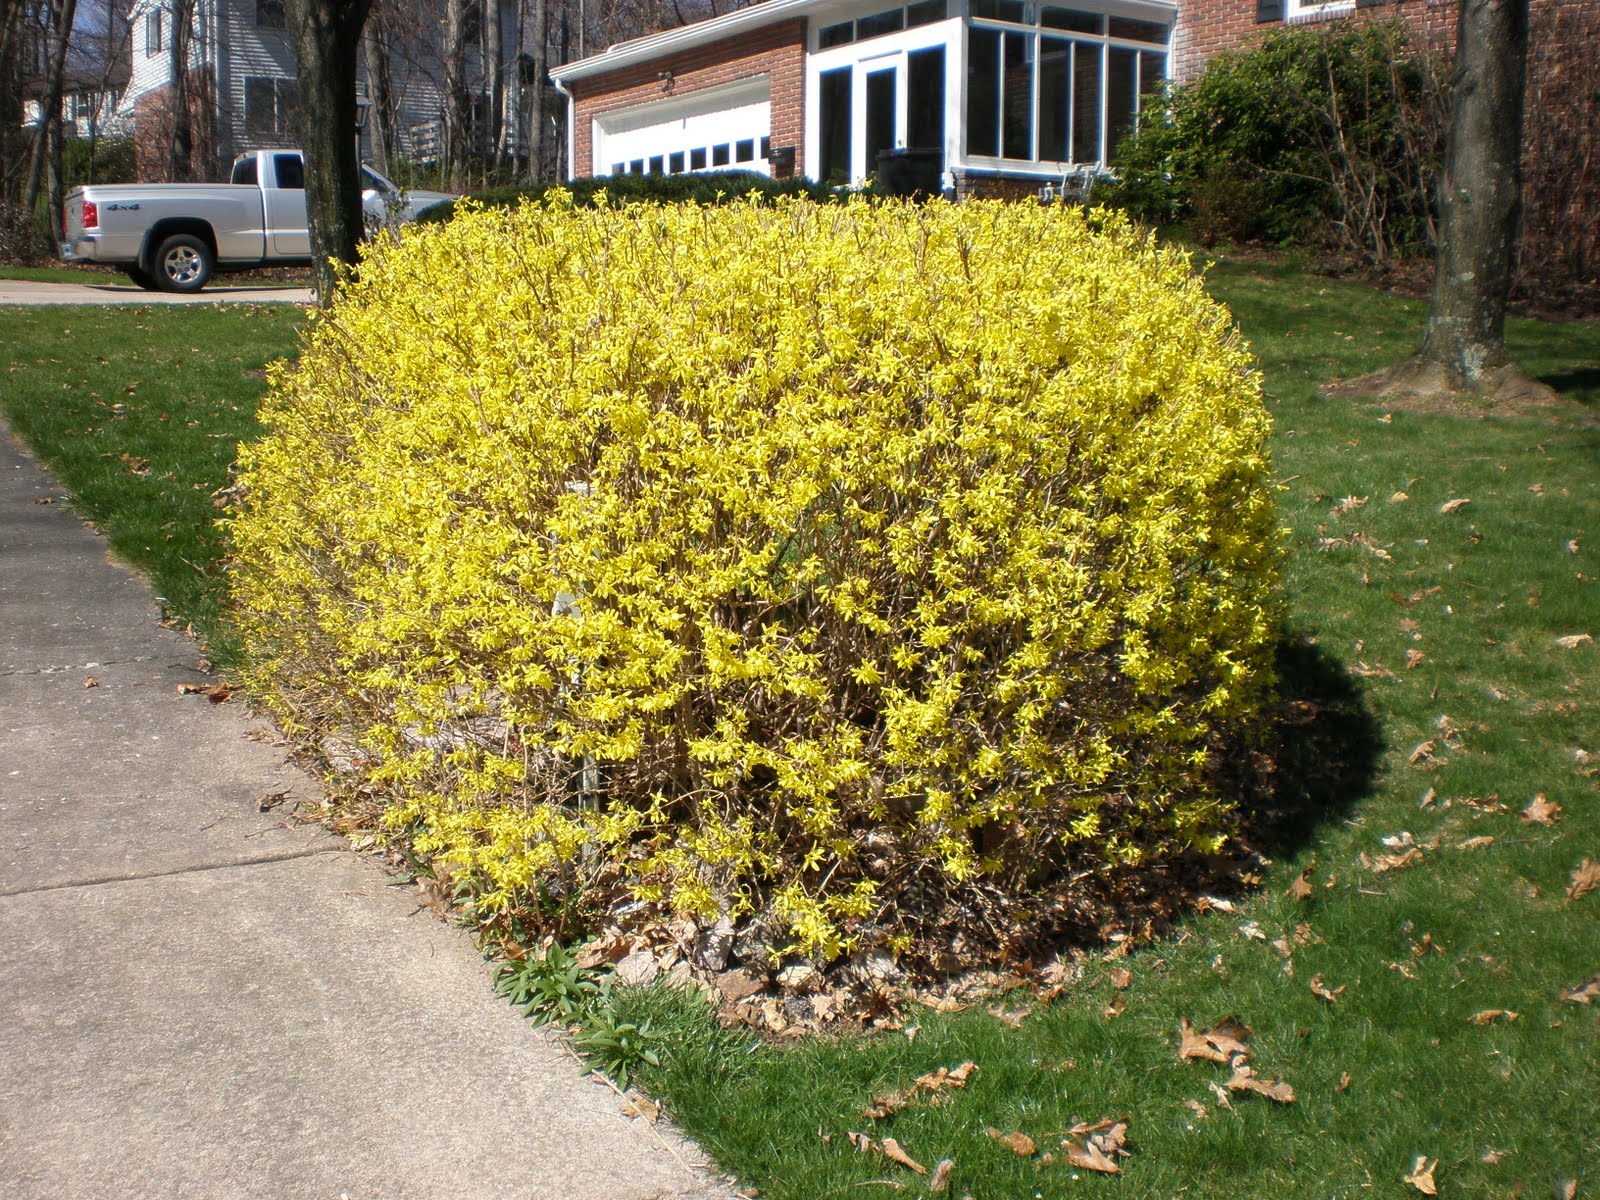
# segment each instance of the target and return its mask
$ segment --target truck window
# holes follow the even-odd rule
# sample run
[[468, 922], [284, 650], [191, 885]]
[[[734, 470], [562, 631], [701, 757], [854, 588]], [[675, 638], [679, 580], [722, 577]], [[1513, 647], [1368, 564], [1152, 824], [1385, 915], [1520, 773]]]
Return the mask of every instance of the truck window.
[[237, 160], [232, 168], [231, 183], [235, 185], [241, 185], [256, 186], [258, 182], [257, 161], [254, 155]]
[[273, 155], [278, 188], [302, 190], [304, 186], [304, 174], [303, 163], [299, 155], [289, 154]]

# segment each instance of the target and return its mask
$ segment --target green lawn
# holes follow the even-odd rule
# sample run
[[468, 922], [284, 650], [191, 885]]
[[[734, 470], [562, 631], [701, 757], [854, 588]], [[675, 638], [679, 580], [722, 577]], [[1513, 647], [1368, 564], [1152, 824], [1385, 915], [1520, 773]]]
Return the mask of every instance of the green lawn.
[[[1417, 415], [1376, 403], [1320, 399], [1316, 383], [1373, 369], [1417, 343], [1424, 305], [1260, 264], [1221, 264], [1208, 276], [1259, 355], [1273, 410], [1291, 618], [1283, 655], [1285, 689], [1299, 715], [1282, 761], [1282, 810], [1260, 824], [1255, 845], [1272, 859], [1255, 894], [1201, 915], [1121, 958], [1094, 957], [1058, 998], [1013, 1028], [979, 1007], [947, 1015], [911, 1006], [903, 1032], [775, 1045], [721, 1029], [695, 1000], [661, 990], [623, 994], [623, 1017], [652, 1019], [663, 1064], [640, 1077], [718, 1161], [769, 1197], [925, 1195], [929, 1179], [849, 1142], [852, 1130], [892, 1139], [921, 1165], [953, 1160], [947, 1195], [978, 1200], [1076, 1195], [1245, 1198], [1418, 1196], [1404, 1178], [1425, 1155], [1444, 1197], [1561, 1196], [1600, 1188], [1600, 1007], [1559, 998], [1600, 972], [1600, 890], [1569, 899], [1570, 873], [1600, 855], [1600, 647], [1572, 636], [1600, 637], [1600, 434], [1573, 413], [1504, 421]], [[223, 484], [234, 440], [251, 436], [260, 365], [294, 349], [297, 311], [179, 308], [131, 312], [3, 309], [6, 417], [46, 457], [121, 553], [151, 573], [172, 610], [216, 637], [220, 583], [211, 493]], [[1513, 352], [1592, 415], [1600, 411], [1600, 327], [1513, 321]], [[1293, 1104], [1226, 1089], [1227, 1066], [1178, 1058], [1180, 1021], [1208, 1030], [1230, 1014], [1252, 1028], [1250, 1063], [1261, 1078], [1290, 1084]], [[1107, 1117], [1127, 1118], [1130, 1151], [1117, 1178], [1059, 1162], [1065, 1131]], [[968, 1086], [874, 1122], [863, 1113], [874, 1097], [966, 1060], [978, 1064]], [[1025, 1158], [988, 1135], [1025, 1132], [1041, 1152]], [[1284, 893], [1309, 868], [1310, 899]]]
[[[9, 280], [54, 283], [73, 283], [91, 285], [127, 285], [131, 282], [123, 271], [109, 267], [81, 265], [20, 266], [12, 264], [0, 264], [0, 280]], [[212, 291], [234, 287], [265, 288], [305, 287], [310, 278], [309, 270], [304, 268], [271, 268], [238, 275], [219, 274], [206, 289]]]
[[169, 615], [198, 632], [221, 661], [230, 660], [234, 647], [222, 612], [222, 539], [216, 493], [227, 486], [238, 443], [258, 434], [254, 408], [265, 390], [265, 364], [295, 352], [304, 313], [290, 306], [152, 306], [142, 307], [0, 307], [0, 409], [13, 429], [60, 478], [78, 512], [104, 531], [114, 551], [148, 576]]

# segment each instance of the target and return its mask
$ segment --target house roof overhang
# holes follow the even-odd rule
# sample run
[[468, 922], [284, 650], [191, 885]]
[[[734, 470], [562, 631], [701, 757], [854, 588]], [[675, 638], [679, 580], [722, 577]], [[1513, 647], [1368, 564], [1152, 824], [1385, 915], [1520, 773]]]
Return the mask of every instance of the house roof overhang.
[[[604, 52], [552, 68], [548, 74], [562, 88], [571, 83], [715, 43], [726, 38], [791, 19], [826, 17], [835, 13], [848, 13], [861, 7], [859, 0], [769, 0], [710, 19], [619, 43]], [[1102, 0], [1090, 6], [1096, 10], [1171, 23], [1175, 19], [1177, 6], [1174, 0]]]

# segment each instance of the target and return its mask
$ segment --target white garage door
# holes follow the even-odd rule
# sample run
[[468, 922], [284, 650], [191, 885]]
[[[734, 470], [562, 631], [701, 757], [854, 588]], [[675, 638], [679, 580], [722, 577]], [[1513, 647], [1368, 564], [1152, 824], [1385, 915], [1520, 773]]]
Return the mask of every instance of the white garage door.
[[604, 114], [594, 121], [594, 166], [597, 174], [662, 173], [741, 168], [770, 173], [770, 81], [764, 77], [714, 89], [707, 89]]

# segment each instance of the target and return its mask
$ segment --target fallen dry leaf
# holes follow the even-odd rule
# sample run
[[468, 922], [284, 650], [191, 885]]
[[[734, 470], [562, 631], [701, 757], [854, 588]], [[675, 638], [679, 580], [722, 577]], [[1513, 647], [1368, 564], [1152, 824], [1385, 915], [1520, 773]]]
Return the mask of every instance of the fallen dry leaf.
[[1358, 856], [1361, 866], [1373, 873], [1382, 873], [1407, 868], [1422, 860], [1423, 854], [1419, 848], [1413, 847], [1400, 854], [1370, 856], [1363, 852]]
[[1195, 1059], [1226, 1063], [1236, 1055], [1245, 1057], [1250, 1052], [1247, 1044], [1251, 1031], [1231, 1015], [1205, 1034], [1197, 1032], [1186, 1017], [1180, 1019], [1180, 1061]]
[[1506, 1152], [1502, 1150], [1494, 1148], [1488, 1148], [1482, 1154], [1479, 1161], [1488, 1165], [1496, 1165], [1506, 1157]]
[[231, 697], [232, 691], [231, 687], [226, 684], [205, 685], [187, 684], [179, 684], [176, 689], [179, 695], [204, 695], [214, 704], [220, 704], [225, 702]]
[[1436, 745], [1435, 741], [1431, 739], [1418, 744], [1410, 753], [1408, 757], [1408, 762], [1414, 765], [1423, 760], [1431, 757]]
[[1489, 1025], [1498, 1020], [1502, 1020], [1508, 1024], [1519, 1019], [1521, 1014], [1507, 1010], [1490, 1009], [1478, 1012], [1471, 1017], [1471, 1022], [1479, 1027]]
[[1021, 1132], [1003, 1133], [996, 1127], [990, 1126], [986, 1131], [991, 1138], [1021, 1157], [1032, 1157], [1037, 1151], [1037, 1147], [1034, 1141], [1027, 1135]]
[[1426, 657], [1424, 653], [1413, 648], [1406, 651], [1406, 665], [1407, 669], [1414, 669], [1424, 661]]
[[1019, 1028], [1032, 1011], [1031, 1008], [1019, 1010], [1014, 1012], [1006, 1010], [1003, 1005], [990, 1005], [988, 1011], [995, 1019], [1014, 1029]]
[[1352, 1083], [1352, 1078], [1348, 1072], [1341, 1073], [1339, 1084], [1336, 1088], [1336, 1092], [1343, 1093], [1348, 1091]]
[[876, 1098], [868, 1105], [864, 1112], [865, 1118], [869, 1120], [881, 1120], [893, 1115], [908, 1104], [908, 1099], [897, 1091]]
[[1191, 1099], [1184, 1101], [1185, 1106], [1195, 1113], [1198, 1119], [1203, 1120], [1208, 1119], [1209, 1114], [1205, 1105], [1197, 1100]]
[[920, 1175], [928, 1175], [928, 1169], [914, 1160], [903, 1150], [894, 1138], [884, 1138], [880, 1146], [881, 1152], [892, 1161], [908, 1168]]
[[1132, 973], [1124, 968], [1116, 968], [1110, 972], [1108, 978], [1114, 988], [1118, 990], [1124, 990], [1131, 986], [1133, 979]]
[[865, 1153], [878, 1149], [877, 1144], [867, 1134], [855, 1131], [849, 1131], [847, 1136], [850, 1143], [858, 1152]]
[[1286, 896], [1296, 901], [1302, 902], [1314, 896], [1314, 888], [1310, 881], [1313, 870], [1313, 867], [1306, 867], [1295, 879], [1285, 893]]
[[1461, 842], [1455, 844], [1455, 849], [1465, 851], [1475, 850], [1489, 846], [1495, 841], [1495, 837], [1488, 835], [1482, 835], [1466, 839]]
[[1094, 1124], [1078, 1124], [1068, 1131], [1068, 1139], [1063, 1139], [1062, 1146], [1067, 1162], [1073, 1166], [1101, 1173], [1120, 1174], [1120, 1168], [1116, 1161], [1117, 1156], [1129, 1157], [1126, 1145], [1128, 1126], [1127, 1121], [1116, 1121], [1108, 1118]]
[[1600, 974], [1597, 974], [1585, 982], [1572, 988], [1563, 990], [1559, 995], [1562, 1001], [1587, 1005], [1594, 1000], [1600, 999]]
[[1432, 1174], [1437, 1165], [1436, 1158], [1431, 1164], [1425, 1155], [1418, 1155], [1412, 1164], [1411, 1173], [1403, 1178], [1403, 1182], [1409, 1184], [1424, 1194], [1431, 1196], [1437, 1195], [1437, 1188]]
[[1459, 498], [1450, 500], [1440, 506], [1439, 511], [1440, 514], [1449, 514], [1458, 511], [1472, 502], [1467, 498]]
[[1583, 645], [1593, 643], [1594, 639], [1589, 633], [1562, 636], [1555, 639], [1555, 643], [1561, 648], [1571, 650]]
[[621, 1108], [621, 1114], [628, 1117], [638, 1117], [653, 1125], [659, 1118], [659, 1106], [653, 1101], [647, 1097], [631, 1094]]
[[1116, 993], [1105, 1006], [1102, 1012], [1103, 1019], [1110, 1020], [1122, 1014], [1126, 1008], [1126, 997], [1120, 993]]
[[1553, 825], [1563, 812], [1561, 806], [1548, 801], [1546, 794], [1541, 792], [1537, 794], [1520, 815], [1523, 822], [1531, 824]]
[[1233, 1074], [1226, 1084], [1230, 1091], [1247, 1091], [1262, 1095], [1276, 1102], [1286, 1104], [1295, 1102], [1296, 1096], [1291, 1086], [1282, 1080], [1265, 1080], [1258, 1078], [1250, 1067], [1241, 1063], [1235, 1065]]
[[1585, 859], [1571, 872], [1569, 885], [1565, 894], [1569, 900], [1576, 900], [1600, 886], [1600, 863]]
[[1339, 996], [1345, 992], [1347, 985], [1341, 985], [1336, 989], [1330, 990], [1324, 985], [1321, 975], [1319, 974], [1312, 977], [1309, 983], [1310, 990], [1317, 996], [1330, 1003], [1337, 1003]]
[[954, 1160], [946, 1158], [940, 1161], [935, 1167], [929, 1180], [928, 1189], [930, 1193], [943, 1193], [948, 1185], [949, 1176], [954, 1166]]
[[1388, 502], [1392, 504], [1405, 502], [1410, 499], [1409, 495], [1403, 491], [1395, 491], [1389, 498]]

